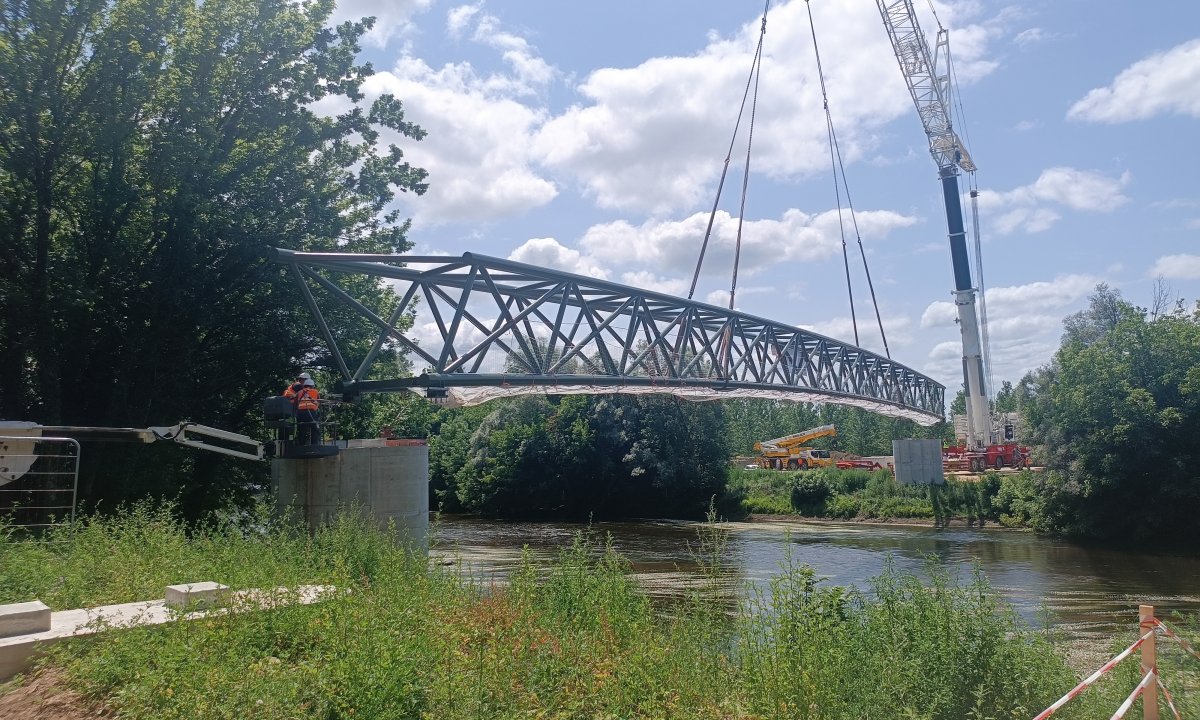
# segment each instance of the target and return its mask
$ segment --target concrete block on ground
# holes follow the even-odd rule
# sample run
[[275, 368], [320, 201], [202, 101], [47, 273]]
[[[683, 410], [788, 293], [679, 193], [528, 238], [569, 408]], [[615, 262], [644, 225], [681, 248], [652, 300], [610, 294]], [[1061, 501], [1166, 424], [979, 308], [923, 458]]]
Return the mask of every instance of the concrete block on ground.
[[945, 485], [941, 441], [934, 439], [893, 439], [893, 452], [896, 479], [901, 485]]
[[167, 606], [177, 609], [195, 609], [202, 606], [209, 607], [223, 603], [227, 599], [229, 590], [227, 586], [211, 581], [168, 586], [165, 593], [165, 601]]
[[0, 637], [10, 637], [32, 633], [49, 631], [51, 623], [51, 611], [45, 604], [37, 600], [28, 602], [0, 605]]

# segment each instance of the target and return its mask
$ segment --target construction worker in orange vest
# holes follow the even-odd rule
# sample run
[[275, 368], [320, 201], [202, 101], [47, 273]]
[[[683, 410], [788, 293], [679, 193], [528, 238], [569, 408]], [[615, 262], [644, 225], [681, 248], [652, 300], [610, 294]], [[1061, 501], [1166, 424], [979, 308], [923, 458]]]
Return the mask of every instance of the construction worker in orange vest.
[[300, 392], [303, 388], [304, 381], [312, 379], [310, 374], [306, 372], [301, 372], [293, 382], [289, 384], [282, 394], [282, 396], [293, 400]]
[[319, 438], [318, 425], [319, 395], [314, 382], [309, 374], [305, 372], [300, 374], [294, 383], [288, 386], [282, 394], [292, 400], [293, 409], [297, 422], [297, 445], [313, 445], [318, 443]]
[[312, 378], [303, 381], [303, 387], [293, 400], [296, 411], [298, 427], [298, 442], [303, 445], [314, 445], [319, 443], [318, 423], [319, 393]]

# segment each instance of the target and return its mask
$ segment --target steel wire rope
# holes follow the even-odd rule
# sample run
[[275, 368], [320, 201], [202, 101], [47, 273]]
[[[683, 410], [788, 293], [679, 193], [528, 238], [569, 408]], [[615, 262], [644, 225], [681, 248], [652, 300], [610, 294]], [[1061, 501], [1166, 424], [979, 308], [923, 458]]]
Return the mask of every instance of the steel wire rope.
[[841, 190], [845, 191], [847, 207], [855, 233], [862, 260], [875, 314], [886, 356], [891, 360], [890, 351], [881, 317], [865, 251], [844, 168], [844, 163], [832, 118], [827, 95], [825, 79], [815, 30], [810, 1], [805, 0], [825, 113], [827, 122], [827, 130], [835, 188], [835, 196], [838, 206], [839, 230], [842, 242], [843, 255], [852, 321], [856, 345], [860, 344], [849, 268], [841, 201]]
[[[760, 37], [760, 51], [756, 54], [754, 76], [754, 90], [751, 102], [751, 112], [748, 133], [741, 195], [740, 200], [730, 292], [728, 307], [730, 311], [734, 311], [737, 280], [743, 234], [745, 210], [748, 187], [759, 83], [761, 76], [761, 41], [766, 29], [766, 13], [764, 12]], [[724, 365], [723, 372], [728, 383], [730, 355], [732, 347], [732, 322], [727, 327], [720, 352], [720, 358]]]
[[760, 35], [747, 79], [733, 134], [725, 159], [716, 194], [699, 255], [687, 299], [691, 300], [694, 294], [712, 230], [732, 155], [752, 83], [755, 79], [760, 62], [766, 28], [767, 14], [769, 10], [770, 0], [766, 0], [761, 24]]

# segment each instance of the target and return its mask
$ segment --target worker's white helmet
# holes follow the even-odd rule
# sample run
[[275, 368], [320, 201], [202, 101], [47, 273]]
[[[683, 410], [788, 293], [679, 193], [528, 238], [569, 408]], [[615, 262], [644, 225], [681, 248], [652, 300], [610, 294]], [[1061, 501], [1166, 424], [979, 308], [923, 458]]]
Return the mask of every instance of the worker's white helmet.
[[304, 380], [303, 385], [305, 387], [315, 387], [315, 382], [310, 378]]
[[303, 372], [298, 375], [299, 379], [306, 381], [311, 381], [311, 376], [308, 372]]

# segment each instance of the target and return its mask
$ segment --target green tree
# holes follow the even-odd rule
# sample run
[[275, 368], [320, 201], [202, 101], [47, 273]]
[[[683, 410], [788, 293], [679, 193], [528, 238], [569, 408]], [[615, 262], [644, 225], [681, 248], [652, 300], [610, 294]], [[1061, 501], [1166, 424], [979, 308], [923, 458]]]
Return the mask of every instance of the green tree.
[[[423, 131], [405, 120], [399, 100], [386, 95], [363, 107], [360, 86], [372, 69], [355, 61], [368, 21], [325, 28], [334, 1], [120, 0], [67, 3], [54, 0], [30, 0], [0, 5], [0, 326], [0, 416], [58, 424], [130, 426], [169, 424], [184, 418], [233, 429], [253, 430], [261, 397], [278, 392], [297, 367], [327, 364], [322, 343], [287, 274], [267, 259], [269, 247], [390, 252], [406, 249], [405, 224], [388, 208], [397, 192], [424, 192], [424, 171], [409, 165], [385, 137], [419, 139]], [[185, 491], [184, 506], [196, 510], [229, 491], [229, 477], [256, 472], [209, 456], [88, 446], [82, 494], [93, 499]], [[373, 327], [339, 309], [329, 319], [353, 353], [373, 340]], [[370, 304], [385, 307], [396, 300], [387, 286], [359, 279], [349, 291]], [[316, 102], [346, 109], [332, 118], [312, 112]], [[167, 463], [190, 471], [163, 473]]]
[[1117, 540], [1181, 542], [1195, 547], [1200, 535], [1194, 519], [1200, 508], [1200, 484], [1196, 467], [1200, 459], [1200, 438], [1192, 430], [1200, 425], [1200, 315], [1180, 311], [1148, 320], [1144, 312], [1120, 298], [1118, 293], [1100, 285], [1088, 309], [1067, 319], [1063, 344], [1050, 364], [1026, 376], [1018, 389], [1027, 427], [1040, 456], [1052, 471], [1043, 481], [1046, 524], [1058, 531]]
[[1018, 397], [1014, 386], [1011, 381], [1006, 380], [1001, 383], [1001, 387], [996, 391], [993, 406], [994, 411], [998, 413], [1009, 413], [1018, 411]]

